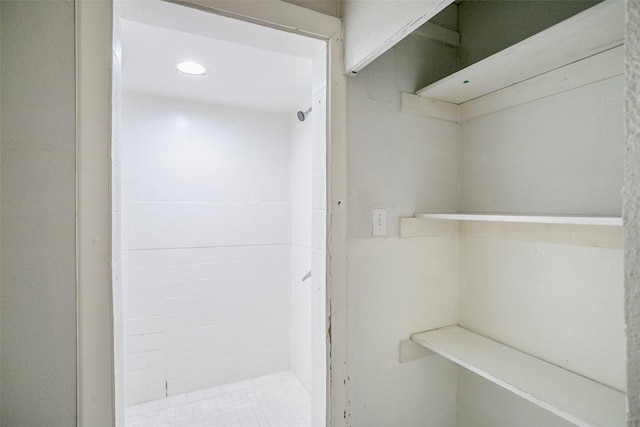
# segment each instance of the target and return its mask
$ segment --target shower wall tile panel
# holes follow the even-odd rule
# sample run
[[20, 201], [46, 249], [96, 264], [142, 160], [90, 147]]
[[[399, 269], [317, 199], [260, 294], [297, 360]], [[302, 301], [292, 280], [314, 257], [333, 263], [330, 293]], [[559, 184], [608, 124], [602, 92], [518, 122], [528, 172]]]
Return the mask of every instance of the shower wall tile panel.
[[[312, 217], [312, 128], [315, 112], [313, 112], [305, 122], [300, 122], [293, 116], [291, 120], [292, 137], [291, 142], [292, 245], [291, 280], [291, 369], [307, 391], [311, 394], [311, 297], [312, 279], [301, 280], [310, 270], [314, 274], [311, 267]], [[310, 92], [308, 104], [312, 104]]]
[[125, 93], [123, 111], [122, 150], [123, 235], [122, 274], [123, 286], [125, 398], [129, 405], [289, 369], [291, 318], [291, 247], [290, 116], [282, 113], [268, 113], [198, 105], [139, 94]]

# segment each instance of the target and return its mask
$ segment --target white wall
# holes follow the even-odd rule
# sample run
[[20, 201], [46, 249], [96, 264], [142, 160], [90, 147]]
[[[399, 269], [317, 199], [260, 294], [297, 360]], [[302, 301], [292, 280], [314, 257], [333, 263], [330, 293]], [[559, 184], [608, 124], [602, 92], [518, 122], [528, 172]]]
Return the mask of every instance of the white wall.
[[462, 126], [463, 151], [460, 208], [467, 212], [480, 212], [620, 215], [622, 202], [621, 189], [623, 178], [623, 77], [615, 77], [601, 82], [465, 122]]
[[[417, 212], [456, 210], [458, 205], [458, 184], [460, 148], [458, 127], [452, 123], [399, 113], [400, 92], [412, 92], [420, 88], [419, 82], [441, 72], [441, 68], [455, 67], [455, 59], [452, 48], [415, 36], [410, 36], [390, 51], [378, 59], [350, 81], [349, 94], [349, 194], [350, 198], [349, 219], [349, 234], [357, 238], [371, 238], [371, 209], [379, 207], [387, 208], [388, 232], [390, 236], [398, 236], [398, 217], [411, 216]], [[436, 68], [430, 66], [434, 62], [441, 62]]]
[[312, 362], [311, 345], [311, 302], [312, 280], [308, 279], [302, 282], [302, 278], [311, 270], [311, 257], [312, 246], [311, 242], [312, 168], [312, 132], [311, 115], [305, 122], [300, 122], [295, 115], [291, 114], [291, 218], [292, 226], [291, 249], [291, 367], [293, 372], [308, 392], [311, 393], [311, 366]]
[[[514, 227], [491, 227], [487, 225], [469, 225], [461, 236], [460, 323], [483, 334], [621, 390], [626, 388], [624, 324], [621, 309], [623, 302], [622, 274], [623, 270], [621, 236], [619, 230], [606, 228], [520, 226]], [[462, 125], [463, 151], [462, 163], [461, 212], [487, 212], [619, 215], [621, 210], [621, 188], [623, 180], [623, 78], [617, 77], [472, 120]], [[476, 393], [473, 406], [484, 411], [511, 406], [503, 393], [493, 394], [488, 392]], [[544, 411], [529, 404], [521, 404], [530, 415]], [[459, 402], [468, 420], [470, 407], [466, 403]], [[532, 415], [527, 418], [534, 426], [541, 415]], [[511, 425], [508, 416], [503, 423], [492, 421], [494, 426]]]
[[624, 316], [623, 311], [623, 274], [622, 233], [618, 227], [591, 227], [563, 225], [468, 223], [460, 226], [460, 277], [459, 322], [461, 326], [569, 370], [620, 390], [626, 389]]
[[[622, 250], [619, 230], [597, 230], [578, 227], [542, 227], [538, 226], [496, 227], [470, 225], [461, 237], [460, 323], [483, 334], [621, 390], [625, 390], [625, 343], [622, 313]], [[623, 138], [622, 77], [615, 77], [604, 81], [472, 120], [462, 125], [463, 150], [460, 207], [465, 212], [489, 212], [620, 215], [621, 191], [623, 168]], [[508, 411], [502, 420], [493, 419], [490, 411], [519, 407], [529, 425], [539, 425], [545, 411], [523, 401], [513, 407], [505, 393], [492, 393], [480, 380], [471, 382], [467, 375], [458, 385], [472, 388], [460, 395], [460, 425], [466, 425], [464, 420], [479, 417], [494, 426], [513, 425]], [[488, 389], [483, 392], [477, 391], [480, 386]], [[472, 415], [473, 408], [481, 415]]]
[[[348, 134], [349, 148], [349, 176], [348, 351], [349, 424], [355, 426], [393, 425], [412, 426], [426, 425], [444, 427], [456, 425], [456, 387], [457, 369], [454, 364], [435, 356], [403, 364], [398, 362], [398, 343], [416, 332], [455, 323], [457, 316], [457, 242], [449, 237], [398, 239], [398, 218], [422, 211], [448, 211], [457, 209], [460, 144], [455, 124], [398, 113], [400, 91], [413, 91], [433, 58], [440, 52], [441, 46], [412, 35], [372, 63], [349, 82]], [[388, 238], [371, 238], [371, 212], [372, 208], [387, 208]]]
[[457, 405], [458, 419], [458, 426], [463, 427], [529, 426], [536, 427], [569, 427], [575, 425], [550, 412], [542, 409], [528, 401], [472, 372], [460, 367], [458, 377], [458, 401]]
[[625, 174], [624, 181], [625, 189], [623, 214], [625, 229], [625, 302], [627, 341], [627, 386], [629, 415], [628, 426], [640, 426], [640, 234], [640, 181], [640, 50], [640, 3], [632, 1], [627, 1], [626, 36], [626, 91], [625, 95], [626, 107], [625, 112], [626, 118]]
[[[411, 425], [468, 425], [472, 418], [491, 426], [512, 425], [516, 412], [499, 412], [507, 406], [529, 415], [518, 419], [520, 425], [565, 424], [536, 406], [503, 393], [495, 393], [492, 384], [472, 378], [463, 369], [451, 368], [436, 355], [400, 366], [397, 362], [397, 341], [417, 331], [460, 321], [471, 328], [624, 390], [624, 335], [620, 310], [622, 303], [621, 284], [622, 258], [619, 233], [597, 235], [573, 229], [559, 236], [551, 230], [519, 230], [505, 238], [505, 230], [474, 231], [460, 237], [460, 247], [443, 237], [411, 239], [370, 239], [371, 208], [387, 207], [389, 235], [397, 235], [397, 217], [432, 211], [511, 212], [618, 215], [620, 211], [622, 174], [622, 79], [615, 78], [457, 125], [442, 121], [397, 114], [398, 92], [415, 90], [411, 84], [426, 77], [417, 72], [427, 67], [429, 51], [409, 38], [368, 66], [350, 81], [349, 136], [350, 245], [349, 298], [351, 421], [354, 425], [375, 423]], [[514, 267], [499, 278], [489, 255], [511, 256]], [[565, 315], [577, 292], [583, 305], [572, 307], [574, 319], [553, 330], [553, 320]], [[545, 321], [527, 327], [533, 336], [517, 332], [535, 311], [546, 311]], [[522, 306], [526, 301], [552, 294], [558, 306]], [[535, 281], [543, 274], [562, 277], [566, 282], [549, 281], [545, 287]], [[461, 257], [461, 289], [457, 284], [458, 260], [458, 252]], [[403, 411], [399, 410], [418, 401], [422, 406]], [[471, 253], [484, 257], [479, 262], [465, 256]], [[539, 341], [549, 337], [550, 331], [554, 338], [540, 346]], [[478, 284], [492, 286], [483, 294]], [[520, 298], [520, 304], [500, 305]], [[416, 51], [424, 52], [421, 59], [414, 59]], [[431, 394], [431, 385], [442, 392]], [[584, 266], [602, 266], [592, 271]], [[571, 345], [553, 345], [567, 340]]]
[[122, 150], [123, 216], [123, 283], [126, 387], [128, 405], [148, 400], [289, 369], [290, 299], [290, 244], [291, 240], [289, 163], [290, 159], [290, 116], [286, 114], [201, 106], [153, 97], [127, 94], [123, 107]]
[[0, 423], [5, 426], [76, 425], [76, 304], [75, 257], [75, 98], [74, 1], [57, 1], [53, 2], [1, 2], [1, 41], [2, 63], [1, 76], [2, 112], [1, 219], [2, 275], [0, 369], [2, 395]]

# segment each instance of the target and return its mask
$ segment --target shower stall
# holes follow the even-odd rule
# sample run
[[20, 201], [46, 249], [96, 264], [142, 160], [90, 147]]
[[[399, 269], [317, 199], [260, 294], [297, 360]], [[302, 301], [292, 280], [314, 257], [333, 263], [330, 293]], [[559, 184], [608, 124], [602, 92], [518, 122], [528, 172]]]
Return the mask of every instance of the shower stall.
[[[316, 425], [324, 424], [325, 366], [324, 302], [325, 194], [325, 72], [326, 50], [323, 43], [288, 34], [270, 34], [277, 41], [266, 47], [247, 46], [247, 36], [240, 43], [208, 35], [185, 33], [145, 19], [180, 15], [198, 28], [213, 18], [226, 25], [240, 25], [264, 44], [268, 29], [162, 2], [145, 2], [144, 9], [126, 10], [120, 23], [122, 42], [122, 88], [118, 154], [115, 159], [120, 170], [120, 194], [121, 246], [122, 292], [113, 291], [122, 306], [121, 331], [121, 373], [122, 406], [126, 407], [127, 426], [142, 425], [143, 412], [156, 410], [155, 417], [172, 403], [152, 403], [196, 393], [202, 400], [217, 395], [221, 402], [243, 395], [269, 394], [263, 390], [292, 390], [290, 385], [274, 387], [272, 380], [294, 381], [302, 394], [312, 396], [312, 405], [298, 398], [299, 419], [310, 425], [312, 406]], [[209, 52], [205, 75], [186, 76], [176, 72], [175, 64], [184, 57], [195, 58], [199, 47]], [[228, 410], [210, 402], [209, 420]], [[256, 378], [262, 389], [250, 389], [250, 381]], [[233, 397], [221, 397], [222, 390], [233, 390]], [[273, 91], [261, 94], [260, 86]], [[235, 29], [236, 36], [248, 33]]]

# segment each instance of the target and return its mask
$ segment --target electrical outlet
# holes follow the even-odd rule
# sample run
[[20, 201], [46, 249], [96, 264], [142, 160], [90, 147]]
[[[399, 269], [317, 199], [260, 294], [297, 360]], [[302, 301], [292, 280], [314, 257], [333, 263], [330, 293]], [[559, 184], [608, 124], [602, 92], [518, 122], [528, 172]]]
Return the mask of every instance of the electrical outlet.
[[386, 209], [373, 209], [372, 218], [372, 236], [387, 236], [387, 226]]

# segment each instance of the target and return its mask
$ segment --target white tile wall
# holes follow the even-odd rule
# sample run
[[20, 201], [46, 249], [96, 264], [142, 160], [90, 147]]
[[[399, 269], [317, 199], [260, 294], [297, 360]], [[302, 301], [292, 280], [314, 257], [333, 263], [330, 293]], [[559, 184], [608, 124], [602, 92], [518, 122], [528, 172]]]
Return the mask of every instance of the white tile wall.
[[248, 427], [267, 426], [290, 427], [310, 427], [310, 400], [307, 393], [290, 371], [270, 375], [171, 397], [126, 408], [127, 413], [125, 427], [196, 427], [225, 426]]
[[292, 117], [291, 160], [292, 230], [291, 294], [292, 300], [291, 368], [294, 373], [309, 394], [311, 390], [311, 367], [312, 363], [311, 346], [311, 302], [312, 280], [307, 278], [303, 283], [302, 279], [311, 269], [311, 249], [312, 235], [311, 231], [312, 215], [311, 207], [312, 193], [312, 117], [314, 113], [305, 122], [299, 122], [296, 117]]
[[290, 364], [291, 260], [290, 115], [200, 106], [127, 92], [124, 96], [122, 138], [122, 256], [124, 355], [126, 404], [129, 405], [289, 369]]

